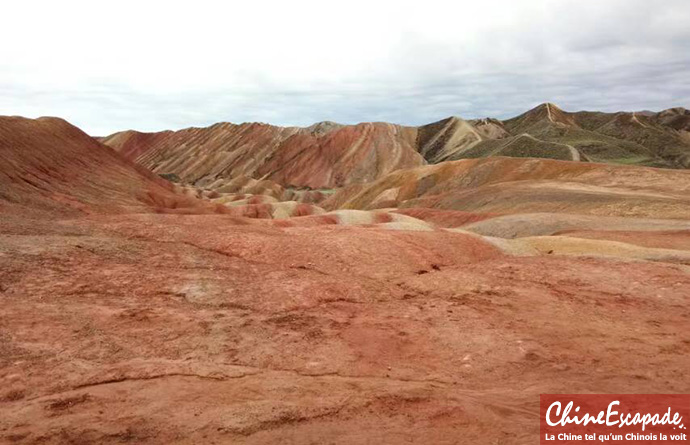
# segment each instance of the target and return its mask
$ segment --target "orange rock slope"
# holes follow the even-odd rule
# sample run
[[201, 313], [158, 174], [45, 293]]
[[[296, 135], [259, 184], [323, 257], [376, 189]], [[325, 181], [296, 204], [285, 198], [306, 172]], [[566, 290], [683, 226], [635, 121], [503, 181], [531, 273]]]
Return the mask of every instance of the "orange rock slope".
[[7, 214], [27, 212], [37, 215], [77, 215], [87, 213], [118, 212], [122, 213], [183, 210], [189, 207], [193, 212], [213, 211], [212, 206], [176, 193], [173, 185], [147, 170], [129, 161], [65, 121], [57, 118], [28, 119], [20, 117], [0, 117], [0, 205]]
[[690, 171], [536, 159], [492, 157], [490, 158], [456, 161], [396, 171], [371, 183], [343, 188], [322, 204], [326, 208], [370, 209], [392, 207], [415, 207], [500, 213], [530, 213], [539, 212], [682, 219], [690, 219]]

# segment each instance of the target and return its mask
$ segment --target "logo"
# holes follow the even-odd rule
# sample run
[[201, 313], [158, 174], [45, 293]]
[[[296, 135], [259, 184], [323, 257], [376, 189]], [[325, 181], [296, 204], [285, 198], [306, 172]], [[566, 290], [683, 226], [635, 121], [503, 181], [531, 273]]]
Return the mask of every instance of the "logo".
[[540, 445], [551, 445], [586, 443], [596, 443], [635, 444], [641, 445], [652, 444], [690, 444], [689, 434], [690, 420], [690, 394], [675, 395], [655, 394], [541, 394], [540, 399]]

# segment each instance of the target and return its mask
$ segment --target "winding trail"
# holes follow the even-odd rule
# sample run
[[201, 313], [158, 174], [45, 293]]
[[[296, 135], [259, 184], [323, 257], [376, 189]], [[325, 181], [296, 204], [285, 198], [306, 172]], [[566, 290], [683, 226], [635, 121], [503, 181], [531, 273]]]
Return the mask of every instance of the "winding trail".
[[[527, 137], [535, 141], [539, 142], [550, 143], [556, 145], [565, 146], [570, 150], [572, 159], [573, 161], [580, 162], [581, 160], [581, 154], [574, 146], [567, 144], [552, 142], [541, 140], [527, 133], [524, 133], [518, 136], [521, 137]], [[502, 147], [502, 149], [506, 147], [510, 144], [509, 144]], [[514, 140], [511, 144], [514, 142]]]
[[576, 148], [571, 145], [567, 144], [562, 144], [569, 148], [570, 152], [571, 150], [572, 160], [575, 161], [581, 161], [581, 157], [580, 153]]
[[552, 115], [549, 103], [546, 103], [547, 116], [550, 122], [555, 123], [556, 123], [553, 118]]
[[637, 117], [635, 112], [632, 112], [632, 121], [638, 124], [644, 128], [648, 128], [650, 127], [646, 125], [641, 122]]

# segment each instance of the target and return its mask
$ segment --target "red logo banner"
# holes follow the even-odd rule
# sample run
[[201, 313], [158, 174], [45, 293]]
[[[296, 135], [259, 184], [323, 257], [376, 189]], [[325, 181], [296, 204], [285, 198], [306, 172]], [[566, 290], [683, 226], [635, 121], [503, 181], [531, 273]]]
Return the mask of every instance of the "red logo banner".
[[690, 444], [689, 434], [690, 422], [690, 394], [673, 395], [659, 394], [541, 394], [540, 399], [540, 445], [549, 445], [588, 443], [604, 443], [648, 445], [655, 444]]

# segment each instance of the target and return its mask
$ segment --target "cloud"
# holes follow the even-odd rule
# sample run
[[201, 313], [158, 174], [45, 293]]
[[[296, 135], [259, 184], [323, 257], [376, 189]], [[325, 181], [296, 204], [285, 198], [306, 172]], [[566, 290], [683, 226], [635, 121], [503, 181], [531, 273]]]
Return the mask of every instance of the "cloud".
[[547, 100], [569, 110], [594, 109], [609, 111], [665, 108], [690, 105], [690, 4], [685, 0], [667, 0], [662, 6], [650, 1], [622, 0], [436, 1], [354, 1], [336, 4], [312, 1], [201, 2], [125, 1], [104, 5], [97, 2], [14, 2], [6, 7], [0, 37], [6, 44], [0, 47], [0, 114], [56, 115], [67, 119], [94, 135], [130, 128], [149, 131], [229, 121], [260, 121], [283, 125], [306, 125], [326, 119], [347, 123], [376, 120], [410, 124], [426, 123], [452, 115], [467, 117], [509, 117]]

